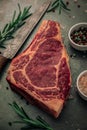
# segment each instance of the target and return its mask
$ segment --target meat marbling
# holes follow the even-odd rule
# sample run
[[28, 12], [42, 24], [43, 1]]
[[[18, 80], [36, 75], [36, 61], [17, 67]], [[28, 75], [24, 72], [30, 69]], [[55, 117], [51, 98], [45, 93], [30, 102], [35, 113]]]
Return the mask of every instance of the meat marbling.
[[56, 118], [58, 117], [69, 94], [69, 92], [71, 84], [71, 77], [69, 63], [69, 58], [63, 43], [61, 36], [60, 24], [54, 21], [47, 20], [43, 20], [43, 21], [33, 40], [27, 49], [24, 51], [19, 55], [13, 59], [11, 63], [8, 71], [7, 80], [10, 84], [12, 89], [24, 96], [29, 102], [41, 107], [44, 110], [51, 114]]

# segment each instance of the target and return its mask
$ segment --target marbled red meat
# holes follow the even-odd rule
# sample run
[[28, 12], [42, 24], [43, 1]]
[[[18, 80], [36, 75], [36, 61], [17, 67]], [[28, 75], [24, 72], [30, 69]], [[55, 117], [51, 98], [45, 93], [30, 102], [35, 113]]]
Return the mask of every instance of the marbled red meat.
[[54, 117], [58, 117], [63, 107], [63, 105], [66, 100], [69, 93], [71, 82], [71, 78], [69, 64], [69, 58], [67, 54], [66, 50], [62, 41], [59, 23], [52, 21], [48, 20], [44, 20], [41, 25], [38, 31], [33, 40], [27, 49], [18, 56], [12, 60], [12, 62], [9, 68], [8, 74], [7, 77], [8, 82], [11, 84], [11, 88], [21, 94], [29, 101], [32, 103], [32, 102], [37, 105], [44, 109], [49, 113], [51, 113]]

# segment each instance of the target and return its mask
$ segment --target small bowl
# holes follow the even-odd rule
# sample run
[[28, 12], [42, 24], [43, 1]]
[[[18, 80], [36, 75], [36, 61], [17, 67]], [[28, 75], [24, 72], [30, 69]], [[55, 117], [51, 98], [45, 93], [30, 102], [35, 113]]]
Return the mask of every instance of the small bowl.
[[70, 42], [70, 45], [77, 50], [82, 51], [86, 51], [87, 49], [87, 45], [81, 45], [83, 44], [80, 45], [76, 43], [71, 39], [71, 35], [74, 31], [79, 29], [81, 27], [86, 27], [87, 29], [87, 22], [81, 22], [83, 23], [78, 23], [72, 26], [69, 31], [68, 33], [68, 37]]
[[77, 78], [77, 80], [76, 84], [79, 95], [85, 100], [87, 101], [87, 70], [85, 70], [81, 72]]

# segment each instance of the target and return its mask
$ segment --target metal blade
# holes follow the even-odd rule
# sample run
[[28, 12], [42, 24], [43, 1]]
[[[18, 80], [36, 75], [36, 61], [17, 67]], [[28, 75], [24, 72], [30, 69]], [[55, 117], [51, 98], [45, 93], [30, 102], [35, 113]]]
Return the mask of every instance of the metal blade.
[[46, 2], [41, 6], [40, 7], [39, 9], [34, 12], [36, 13], [32, 13], [34, 14], [30, 17], [30, 19], [26, 21], [25, 25], [20, 28], [20, 29], [13, 40], [12, 41], [7, 47], [3, 53], [3, 56], [7, 58], [12, 59], [18, 51], [27, 38], [33, 30], [39, 21], [45, 13], [50, 4], [50, 0]]

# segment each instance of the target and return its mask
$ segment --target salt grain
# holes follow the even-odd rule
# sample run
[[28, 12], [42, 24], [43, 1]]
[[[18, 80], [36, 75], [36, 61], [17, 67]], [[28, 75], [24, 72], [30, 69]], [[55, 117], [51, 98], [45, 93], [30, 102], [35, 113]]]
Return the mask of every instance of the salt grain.
[[65, 29], [65, 26], [63, 25], [60, 26], [62, 27], [60, 28]]
[[85, 56], [87, 55], [83, 55], [83, 58], [87, 57]]
[[85, 13], [87, 13], [87, 10], [85, 10]]
[[72, 16], [73, 20], [75, 17], [76, 16]]
[[75, 4], [77, 1], [78, 0], [74, 0]]

